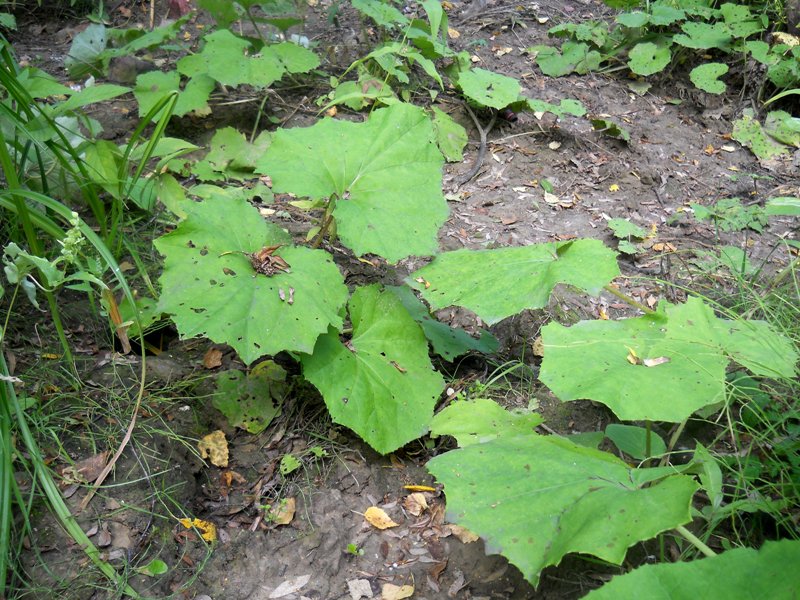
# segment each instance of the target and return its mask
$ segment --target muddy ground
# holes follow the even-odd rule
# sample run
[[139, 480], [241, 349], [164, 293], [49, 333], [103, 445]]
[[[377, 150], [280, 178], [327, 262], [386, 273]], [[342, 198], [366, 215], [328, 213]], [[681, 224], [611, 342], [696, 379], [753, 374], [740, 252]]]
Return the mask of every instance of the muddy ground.
[[[211, 342], [175, 339], [161, 338], [168, 351], [147, 358], [148, 385], [135, 436], [109, 480], [83, 512], [77, 513], [87, 489], [63, 483], [72, 510], [106, 556], [144, 596], [223, 600], [380, 598], [384, 584], [413, 585], [415, 599], [578, 598], [619, 572], [648, 559], [649, 547], [635, 547], [622, 570], [575, 557], [545, 571], [536, 591], [500, 556], [486, 556], [481, 541], [461, 541], [464, 533], [447, 525], [445, 497], [423, 467], [428, 458], [450, 447], [447, 440], [422, 440], [389, 457], [377, 456], [348, 431], [329, 422], [321, 401], [310, 388], [296, 387], [279, 418], [260, 436], [233, 430], [208, 402], [215, 374], [202, 364]], [[690, 202], [708, 204], [730, 196], [761, 204], [771, 196], [800, 194], [800, 153], [765, 165], [729, 139], [733, 119], [751, 104], [752, 90], [730, 85], [731, 95], [715, 98], [693, 88], [685, 72], [677, 70], [655, 78], [645, 95], [633, 93], [623, 72], [550, 79], [540, 73], [523, 49], [547, 40], [546, 30], [557, 22], [595, 18], [611, 14], [600, 1], [534, 2], [453, 3], [449, 19], [461, 36], [450, 41], [455, 49], [469, 48], [483, 67], [519, 78], [527, 96], [558, 103], [563, 98], [579, 99], [591, 114], [611, 119], [631, 131], [629, 144], [593, 131], [587, 119], [520, 114], [515, 123], [499, 120], [488, 135], [487, 155], [476, 176], [459, 187], [459, 179], [476, 161], [479, 135], [459, 98], [442, 94], [439, 105], [469, 129], [471, 140], [464, 163], [446, 166], [444, 183], [452, 214], [439, 235], [442, 249], [494, 247], [592, 236], [614, 245], [606, 219], [621, 216], [658, 233], [643, 254], [619, 258], [625, 277], [618, 282], [629, 295], [651, 306], [661, 298], [681, 300], [681, 287], [694, 281], [693, 250], [711, 250], [717, 242], [714, 229], [683, 212]], [[60, 424], [42, 447], [61, 475], [71, 459], [91, 471], [91, 458], [115, 448], [124, 434], [139, 376], [140, 358], [117, 354], [107, 331], [86, 312], [82, 299], [65, 296], [71, 340], [75, 343], [85, 383], [82, 402], [63, 403], [61, 375], [51, 375], [53, 387], [27, 390], [40, 396], [39, 419]], [[506, 406], [538, 406], [550, 430], [562, 433], [599, 430], [613, 417], [607, 410], [586, 401], [561, 405], [534, 380], [538, 361], [530, 347], [546, 318], [630, 314], [613, 296], [591, 301], [563, 292], [547, 311], [523, 313], [494, 327], [502, 345], [498, 357], [473, 356], [443, 368], [453, 391], [488, 392], [480, 386], [508, 359], [522, 363], [489, 392]], [[26, 543], [25, 570], [33, 585], [21, 598], [116, 598], [47, 514], [36, 513], [36, 529]], [[82, 21], [65, 14], [34, 12], [19, 17], [20, 29], [12, 38], [19, 58], [64, 78], [63, 59]], [[376, 41], [359, 25], [350, 8], [342, 5], [339, 29], [326, 26], [327, 1], [307, 6], [305, 35], [317, 42], [324, 69], [334, 74]], [[7, 347], [23, 380], [53, 369], [41, 355], [49, 349], [51, 327], [45, 314], [11, 327]], [[206, 143], [213, 127], [234, 124], [249, 132], [258, 102], [226, 103], [251, 93], [245, 90], [217, 100], [210, 119], [177, 119], [170, 134]], [[773, 219], [764, 236], [734, 234], [724, 241], [744, 248], [769, 271], [788, 264], [785, 247], [772, 252], [777, 236], [797, 236], [788, 220]], [[316, 89], [277, 90], [270, 111], [286, 127], [311, 124], [318, 110], [312, 100], [328, 92], [321, 78]], [[198, 458], [196, 439], [217, 428], [227, 433], [231, 464], [222, 470]], [[107, 138], [121, 138], [135, 126], [133, 101], [122, 100], [94, 114], [105, 123]], [[341, 265], [349, 277], [392, 280], [420, 266], [424, 259], [410, 259], [377, 274], [342, 256]], [[149, 4], [117, 2], [112, 15], [117, 25], [147, 24]], [[215, 523], [220, 540], [211, 547], [176, 522], [187, 515]], [[400, 526], [381, 531], [366, 524], [362, 513], [373, 504], [382, 507]], [[407, 485], [426, 485], [427, 510], [415, 517], [409, 506]], [[133, 571], [157, 558], [168, 563], [168, 573], [150, 578]], [[459, 310], [445, 310], [438, 316], [445, 321], [473, 328], [475, 319]], [[286, 477], [279, 472], [280, 458], [288, 452], [301, 457], [301, 468]], [[278, 524], [271, 507], [284, 507], [294, 501], [296, 511], [288, 524]], [[293, 212], [286, 225], [301, 233], [308, 226]], [[185, 27], [195, 38], [206, 21], [201, 15]], [[225, 368], [240, 365], [226, 348], [220, 347]], [[539, 183], [544, 178], [553, 185], [553, 195], [546, 197]], [[146, 226], [157, 236], [161, 225], [155, 219]], [[636, 281], [635, 276], [656, 277], [663, 283]], [[157, 3], [156, 15], [164, 15], [167, 7]], [[477, 114], [484, 127], [492, 116]]]

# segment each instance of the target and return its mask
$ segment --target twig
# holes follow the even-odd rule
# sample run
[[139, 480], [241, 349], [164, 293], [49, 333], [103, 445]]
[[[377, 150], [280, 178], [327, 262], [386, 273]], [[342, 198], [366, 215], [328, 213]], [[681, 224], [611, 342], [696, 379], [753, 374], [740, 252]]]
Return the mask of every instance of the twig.
[[485, 157], [488, 133], [493, 129], [498, 115], [494, 113], [486, 128], [482, 127], [475, 114], [469, 106], [465, 104], [466, 109], [474, 123], [480, 135], [480, 144], [478, 154], [473, 167], [463, 176], [457, 180], [455, 188], [457, 190], [476, 176], [482, 165]]

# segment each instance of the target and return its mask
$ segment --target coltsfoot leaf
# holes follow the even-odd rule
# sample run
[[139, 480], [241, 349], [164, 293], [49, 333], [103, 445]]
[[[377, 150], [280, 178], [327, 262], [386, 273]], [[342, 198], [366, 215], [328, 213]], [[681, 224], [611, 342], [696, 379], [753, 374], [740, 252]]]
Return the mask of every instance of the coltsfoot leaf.
[[428, 354], [427, 342], [420, 328], [393, 293], [373, 285], [356, 289], [349, 303], [349, 313], [353, 328], [352, 338], [346, 343], [340, 341], [338, 333], [333, 330], [320, 337], [312, 354], [302, 358], [304, 376], [320, 390], [334, 421], [352, 429], [377, 451], [385, 455], [427, 432], [434, 406], [444, 384], [441, 375], [433, 370]]
[[374, 253], [394, 262], [410, 255], [422, 255], [434, 253], [438, 246], [437, 231], [447, 217], [448, 209], [441, 188], [443, 158], [435, 143], [436, 137], [429, 117], [420, 109], [408, 104], [397, 104], [373, 112], [368, 121], [361, 123], [325, 119], [308, 128], [281, 129], [276, 132], [271, 145], [257, 163], [258, 171], [272, 177], [273, 191], [318, 199], [337, 197], [333, 215], [341, 241], [357, 254]]
[[724, 399], [726, 367], [732, 360], [759, 375], [781, 378], [794, 377], [797, 354], [788, 340], [774, 332], [765, 322], [720, 319], [700, 299], [690, 298], [685, 305], [662, 304], [656, 314], [618, 321], [584, 321], [568, 328], [552, 322], [541, 329], [545, 348], [540, 378], [561, 400], [590, 399], [606, 404], [621, 420], [683, 421], [695, 411]]
[[440, 254], [429, 264], [407, 278], [407, 283], [420, 291], [433, 310], [455, 305], [470, 309], [490, 325], [525, 309], [540, 308], [547, 304], [553, 287], [559, 283], [569, 284], [594, 295], [619, 274], [614, 252], [596, 240], [583, 239], [574, 241], [484, 250], [460, 250]]
[[[690, 502], [699, 485], [686, 475], [655, 474], [660, 481], [653, 483], [648, 469], [634, 469], [610, 454], [578, 445], [557, 436], [534, 435], [502, 436], [482, 444], [476, 444], [441, 455], [428, 462], [427, 469], [445, 486], [448, 518], [485, 538], [488, 552], [502, 554], [518, 567], [527, 580], [536, 585], [542, 568], [559, 563], [567, 553], [577, 552], [590, 554], [619, 565], [631, 545], [690, 521]], [[650, 486], [638, 482], [651, 481]]]
[[[243, 200], [214, 196], [201, 202], [183, 205], [188, 215], [174, 231], [156, 240], [155, 245], [165, 257], [164, 271], [160, 279], [162, 290], [158, 309], [172, 315], [182, 337], [204, 336], [218, 343], [226, 343], [236, 350], [244, 362], [249, 364], [261, 356], [285, 350], [311, 352], [318, 336], [329, 329], [343, 326], [339, 312], [346, 301], [348, 292], [338, 269], [325, 251], [292, 246], [288, 235], [275, 225], [265, 222], [254, 207]], [[276, 244], [275, 254], [288, 264], [288, 271], [277, 270], [273, 275], [258, 274], [246, 253], [256, 253]]]

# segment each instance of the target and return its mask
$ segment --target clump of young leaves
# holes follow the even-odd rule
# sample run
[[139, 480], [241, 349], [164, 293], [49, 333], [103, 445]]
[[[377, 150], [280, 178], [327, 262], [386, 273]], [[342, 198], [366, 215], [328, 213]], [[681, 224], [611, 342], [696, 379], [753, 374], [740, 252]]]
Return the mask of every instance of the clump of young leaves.
[[749, 229], [761, 233], [768, 223], [767, 215], [765, 209], [758, 205], [745, 206], [739, 198], [723, 198], [710, 207], [694, 203], [690, 205], [697, 219], [711, 221], [719, 231], [729, 232], [743, 231]]
[[648, 235], [648, 231], [632, 222], [628, 219], [617, 218], [613, 218], [608, 221], [608, 227], [612, 230], [614, 237], [618, 239], [618, 250], [626, 254], [637, 254], [641, 249], [636, 245], [637, 241], [644, 240]]
[[179, 96], [174, 114], [180, 116], [193, 112], [200, 115], [210, 114], [208, 99], [217, 84], [233, 87], [247, 85], [261, 89], [268, 87], [288, 74], [306, 73], [319, 66], [319, 59], [313, 52], [302, 46], [289, 42], [270, 44], [251, 41], [236, 35], [226, 29], [220, 29], [205, 36], [202, 50], [198, 53], [185, 56], [177, 62], [177, 70], [168, 72], [154, 71], [137, 76], [134, 94], [139, 104], [139, 113], [144, 114], [167, 93], [178, 92]]
[[742, 117], [734, 122], [732, 138], [751, 150], [759, 159], [767, 160], [786, 155], [796, 148], [800, 148], [800, 119], [784, 111], [771, 111], [767, 113], [763, 123], [756, 119], [751, 109], [745, 109]]
[[[767, 66], [767, 78], [779, 91], [800, 83], [800, 69], [797, 65], [798, 51], [778, 37], [772, 45], [757, 38], [767, 30], [769, 22], [765, 15], [754, 13], [750, 6], [736, 3], [724, 3], [717, 7], [709, 2], [658, 0], [646, 3], [605, 0], [610, 7], [627, 9], [616, 15], [614, 25], [599, 21], [560, 24], [550, 29], [548, 34], [565, 40], [559, 48], [546, 45], [532, 46], [529, 51], [544, 74], [555, 77], [603, 70], [623, 61], [633, 74], [645, 77], [661, 72], [681, 53], [707, 54], [712, 51], [724, 57], [750, 58]], [[728, 65], [718, 60], [697, 65], [690, 73], [690, 78], [697, 88], [712, 94], [722, 94], [727, 85], [720, 78], [729, 71]]]

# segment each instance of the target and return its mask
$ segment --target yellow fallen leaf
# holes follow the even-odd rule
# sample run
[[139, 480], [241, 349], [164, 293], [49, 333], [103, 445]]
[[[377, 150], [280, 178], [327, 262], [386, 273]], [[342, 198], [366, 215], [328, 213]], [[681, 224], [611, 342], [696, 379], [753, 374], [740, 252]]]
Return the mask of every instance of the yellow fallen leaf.
[[404, 508], [413, 516], [418, 516], [428, 508], [428, 505], [425, 497], [421, 492], [416, 492], [408, 495], [403, 501]]
[[437, 490], [433, 487], [422, 485], [404, 485], [403, 488], [408, 491], [413, 492], [434, 492]]
[[613, 184], [609, 186], [609, 191], [611, 192], [615, 192], [619, 191], [620, 187], [618, 184]]
[[455, 524], [449, 524], [446, 526], [450, 533], [460, 540], [461, 542], [466, 544], [474, 542], [478, 540], [479, 536], [471, 531], [465, 528]]
[[626, 360], [633, 365], [641, 365], [643, 360], [639, 357], [634, 349], [627, 347], [628, 351], [628, 355], [626, 356]]
[[460, 32], [453, 28], [448, 27], [448, 37], [451, 39], [456, 39], [460, 37]]
[[386, 529], [398, 526], [398, 524], [391, 519], [384, 510], [374, 506], [369, 508], [368, 508], [364, 514], [365, 519], [373, 526], [379, 529]]
[[270, 521], [278, 525], [288, 525], [293, 520], [296, 509], [296, 499], [292, 497], [283, 500], [269, 510], [268, 517]]
[[534, 356], [540, 357], [544, 357], [544, 346], [542, 337], [538, 336], [532, 343], [532, 351]]
[[400, 600], [411, 597], [414, 592], [414, 587], [409, 585], [398, 586], [388, 583], [382, 586], [381, 597], [382, 600]]
[[229, 458], [227, 442], [224, 432], [217, 430], [202, 438], [198, 443], [198, 448], [203, 459], [208, 458], [212, 464], [218, 467], [227, 467]]
[[792, 47], [800, 45], [800, 37], [784, 32], [776, 32], [772, 34], [774, 41]]
[[338, 111], [336, 106], [334, 106], [325, 111], [325, 112], [328, 117], [334, 117], [337, 115]]
[[203, 539], [207, 541], [212, 542], [217, 540], [217, 532], [216, 527], [213, 523], [196, 518], [192, 519], [185, 518], [178, 521], [187, 529], [196, 528], [200, 531]]

